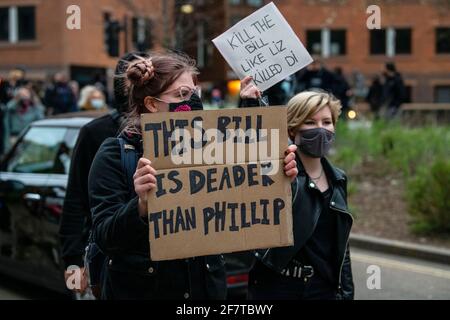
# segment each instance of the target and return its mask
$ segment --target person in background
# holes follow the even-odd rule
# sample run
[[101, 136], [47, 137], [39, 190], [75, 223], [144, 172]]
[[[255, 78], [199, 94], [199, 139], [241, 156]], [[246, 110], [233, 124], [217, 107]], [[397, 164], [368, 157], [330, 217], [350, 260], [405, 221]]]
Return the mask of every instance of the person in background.
[[395, 64], [391, 62], [385, 64], [385, 69], [383, 73], [385, 80], [383, 87], [383, 105], [385, 106], [386, 110], [385, 116], [387, 120], [394, 118], [397, 114], [401, 106], [405, 99], [406, 94], [403, 79], [401, 75], [397, 70]]
[[300, 71], [296, 74], [297, 80], [297, 88], [296, 92], [300, 92], [305, 90], [314, 89], [321, 89], [328, 92], [332, 92], [333, 86], [335, 82], [335, 78], [332, 72], [329, 71], [324, 65], [320, 58], [315, 58], [314, 60], [307, 68]]
[[54, 83], [49, 86], [46, 91], [44, 101], [47, 108], [47, 115], [57, 115], [59, 114], [73, 112], [77, 110], [76, 99], [71, 87], [69, 86], [67, 76], [62, 72], [57, 72], [54, 77]]
[[214, 87], [211, 92], [211, 102], [214, 107], [219, 108], [223, 108], [224, 106], [224, 102], [222, 92], [219, 87]]
[[15, 138], [32, 122], [44, 118], [44, 108], [36, 94], [26, 87], [22, 87], [17, 89], [15, 93], [14, 98], [7, 103], [3, 118], [4, 136], [4, 144], [5, 148], [9, 148]]
[[356, 69], [352, 71], [350, 85], [352, 88], [353, 98], [356, 104], [357, 103], [364, 102], [368, 92], [368, 87], [367, 87], [365, 75], [361, 72]]
[[76, 101], [78, 101], [80, 98], [80, 92], [79, 83], [77, 81], [73, 80], [69, 82], [69, 85], [72, 90], [73, 93]]
[[[66, 194], [60, 223], [59, 232], [62, 250], [61, 255], [65, 269], [65, 281], [72, 274], [68, 270], [72, 265], [80, 268], [83, 276], [80, 289], [75, 290], [75, 294], [81, 297], [90, 297], [89, 286], [83, 258], [92, 224], [92, 220], [89, 207], [88, 182], [89, 171], [94, 157], [104, 140], [110, 137], [116, 137], [128, 107], [129, 91], [129, 84], [125, 78], [115, 77], [113, 86], [114, 94], [113, 110], [106, 114], [90, 122], [81, 128], [78, 138], [73, 151]], [[123, 74], [128, 66], [128, 62], [140, 57], [149, 57], [145, 52], [131, 52], [121, 57], [116, 66], [115, 71], [116, 76]], [[92, 292], [96, 297], [100, 297], [100, 287], [92, 287]]]
[[7, 84], [6, 80], [1, 77], [0, 78], [0, 158], [5, 152], [5, 140], [4, 138], [6, 133], [3, 118], [4, 120], [4, 115], [6, 111], [6, 105], [9, 101], [9, 97], [7, 91]]
[[383, 99], [383, 86], [381, 82], [380, 78], [377, 74], [373, 79], [373, 80], [369, 88], [369, 90], [368, 94], [366, 98], [366, 102], [369, 104], [370, 108], [375, 120], [378, 120], [380, 115], [380, 109], [382, 105]]
[[334, 71], [334, 79], [332, 91], [335, 97], [339, 99], [342, 105], [342, 110], [341, 115], [343, 120], [345, 120], [350, 107], [350, 99], [352, 95], [352, 91], [349, 84], [344, 75], [341, 67], [336, 67]]
[[81, 91], [80, 95], [80, 99], [78, 102], [78, 106], [81, 111], [100, 110], [107, 110], [107, 107], [103, 93], [97, 88], [94, 86], [85, 86]]

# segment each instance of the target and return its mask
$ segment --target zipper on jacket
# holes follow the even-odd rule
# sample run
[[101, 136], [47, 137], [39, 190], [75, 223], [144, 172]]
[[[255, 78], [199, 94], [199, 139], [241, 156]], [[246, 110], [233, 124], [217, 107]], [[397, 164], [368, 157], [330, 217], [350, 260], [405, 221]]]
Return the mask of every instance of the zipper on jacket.
[[[350, 230], [347, 236], [347, 240], [345, 246], [344, 256], [342, 257], [340, 266], [339, 270], [338, 283], [338, 290], [342, 289], [341, 288], [341, 284], [342, 272], [343, 265], [345, 261], [345, 257], [347, 252], [348, 245], [350, 233]], [[332, 209], [345, 214], [349, 216], [350, 217], [352, 221], [352, 226], [354, 222], [354, 219], [350, 212], [339, 209], [334, 206], [330, 205], [330, 209]]]

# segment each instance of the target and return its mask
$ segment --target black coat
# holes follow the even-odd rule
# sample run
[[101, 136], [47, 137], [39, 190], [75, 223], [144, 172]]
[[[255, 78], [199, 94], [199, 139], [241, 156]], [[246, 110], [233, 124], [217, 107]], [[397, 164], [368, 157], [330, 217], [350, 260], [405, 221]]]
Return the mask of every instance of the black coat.
[[[279, 273], [281, 272], [303, 247], [314, 232], [322, 207], [320, 199], [320, 193], [313, 189], [317, 188], [307, 175], [299, 157], [297, 157], [298, 169], [299, 173], [295, 185], [297, 195], [293, 204], [293, 223], [294, 245], [289, 247], [276, 248], [256, 251], [255, 256], [269, 268]], [[353, 299], [354, 293], [354, 289], [348, 241], [351, 227], [353, 223], [353, 216], [348, 212], [347, 199], [347, 179], [344, 173], [330, 164], [326, 158], [322, 158], [322, 163], [324, 169], [330, 176], [333, 191], [330, 204], [331, 213], [337, 214], [337, 254], [339, 270], [337, 270], [338, 280], [336, 287], [339, 297], [337, 298]]]
[[[225, 262], [222, 255], [218, 255], [179, 260], [156, 262], [150, 260], [149, 237], [149, 227], [148, 220], [140, 217], [138, 211], [138, 196], [129, 187], [126, 176], [122, 168], [120, 146], [118, 138], [109, 138], [103, 143], [94, 160], [89, 176], [89, 191], [91, 211], [93, 216], [93, 231], [96, 244], [109, 256], [106, 282], [102, 290], [103, 298], [112, 299], [224, 299], [226, 295], [226, 285]], [[137, 135], [132, 136], [122, 135], [128, 144], [133, 144], [140, 157], [142, 154], [142, 143], [141, 136]]]
[[387, 107], [392, 108], [398, 109], [401, 105], [401, 104], [405, 102], [406, 90], [402, 77], [398, 72], [393, 76], [387, 76], [383, 88], [383, 103], [387, 105]]
[[66, 268], [71, 265], [84, 266], [83, 257], [88, 237], [92, 222], [89, 206], [88, 191], [88, 176], [91, 165], [96, 153], [105, 139], [109, 137], [117, 136], [120, 124], [120, 114], [113, 110], [112, 112], [90, 122], [81, 128], [73, 152], [70, 169], [59, 232], [61, 244], [61, 255]]

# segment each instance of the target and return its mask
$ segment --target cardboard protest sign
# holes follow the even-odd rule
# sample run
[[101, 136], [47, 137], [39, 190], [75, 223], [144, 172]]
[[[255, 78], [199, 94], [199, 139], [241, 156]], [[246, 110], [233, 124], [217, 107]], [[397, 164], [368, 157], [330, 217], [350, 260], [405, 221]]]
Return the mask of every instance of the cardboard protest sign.
[[275, 5], [272, 2], [245, 18], [221, 35], [213, 40], [213, 42], [228, 63], [241, 80], [246, 76], [252, 76], [256, 85], [259, 89], [264, 91], [294, 73], [311, 63], [313, 60], [299, 39]]
[[152, 165], [157, 171], [157, 187], [149, 192], [148, 199], [150, 255], [153, 261], [178, 259], [191, 257], [273, 247], [293, 245], [291, 205], [291, 187], [289, 179], [284, 173], [284, 153], [287, 148], [287, 110], [283, 107], [270, 108], [250, 108], [246, 109], [144, 114], [141, 119], [143, 133], [144, 157], [152, 161]]

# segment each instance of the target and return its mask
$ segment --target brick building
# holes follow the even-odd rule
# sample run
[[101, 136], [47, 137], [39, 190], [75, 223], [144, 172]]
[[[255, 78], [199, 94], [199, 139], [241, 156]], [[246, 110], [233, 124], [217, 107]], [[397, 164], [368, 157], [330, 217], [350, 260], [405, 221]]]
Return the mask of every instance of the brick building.
[[[345, 73], [350, 76], [355, 70], [361, 72], [369, 83], [374, 74], [380, 73], [386, 61], [394, 61], [404, 77], [408, 90], [410, 102], [450, 102], [450, 1], [446, 0], [402, 1], [398, 0], [340, 0], [336, 1], [318, 0], [281, 0], [275, 2], [302, 40], [306, 42], [309, 52], [321, 54], [328, 67], [342, 66]], [[381, 30], [369, 30], [366, 26], [367, 19], [370, 15], [365, 12], [370, 5], [378, 5], [381, 10]]]
[[[41, 78], [62, 68], [70, 72], [72, 77], [83, 83], [89, 81], [98, 73], [108, 75], [118, 58], [109, 56], [105, 43], [105, 20], [118, 21], [122, 27], [126, 25], [127, 32], [120, 31], [119, 53], [140, 48], [173, 47], [187, 52], [197, 60], [201, 71], [201, 80], [207, 84], [224, 84], [235, 77], [211, 41], [228, 28], [269, 1], [264, 0], [115, 0], [77, 1], [59, 0], [0, 0], [0, 76], [13, 66], [24, 65], [30, 78]], [[373, 75], [381, 73], [385, 62], [393, 60], [404, 77], [408, 90], [409, 100], [413, 102], [450, 102], [450, 0], [273, 0], [311, 53], [322, 57], [323, 62], [330, 69], [340, 66], [351, 83], [357, 83], [356, 79], [362, 79], [363, 85], [368, 85]], [[81, 30], [70, 30], [66, 29], [67, 7], [75, 3], [81, 7]], [[369, 30], [366, 25], [369, 15], [366, 11], [370, 5], [378, 5], [381, 9], [381, 30]]]
[[[402, 0], [273, 0], [307, 48], [310, 53], [320, 57], [328, 69], [340, 66], [351, 83], [356, 83], [353, 79], [362, 75], [363, 82], [367, 87], [375, 74], [381, 73], [387, 60], [395, 62], [398, 70], [403, 74], [407, 88], [408, 100], [412, 102], [450, 102], [450, 0]], [[225, 20], [224, 29], [232, 25], [257, 7], [269, 1], [230, 0], [224, 4]], [[368, 30], [367, 21], [371, 14], [367, 14], [367, 8], [371, 5], [378, 5], [381, 10], [381, 30]], [[220, 57], [215, 57], [216, 70], [220, 70], [220, 66], [223, 62]], [[230, 78], [234, 76], [228, 72], [215, 71]], [[216, 36], [221, 32], [216, 32]]]
[[[235, 76], [211, 41], [230, 27], [239, 21], [252, 13], [266, 3], [262, 0], [178, 0], [175, 4], [174, 16], [175, 26], [175, 47], [186, 52], [196, 59], [201, 73], [200, 79], [206, 84], [226, 87], [226, 81], [235, 79]], [[188, 14], [184, 13], [181, 7], [186, 3], [190, 3], [193, 11]]]
[[[163, 17], [170, 15], [165, 6], [171, 1], [147, 0], [130, 1], [126, 0], [79, 0], [75, 1], [63, 0], [0, 0], [0, 75], [5, 75], [12, 67], [19, 66], [25, 68], [29, 79], [45, 79], [51, 74], [57, 71], [65, 71], [74, 79], [78, 80], [82, 85], [93, 81], [98, 78], [107, 79], [114, 67], [117, 61], [116, 55], [122, 55], [126, 51], [139, 49], [146, 50], [153, 46], [158, 46], [163, 42], [164, 22]], [[81, 29], [70, 30], [67, 26], [67, 22], [73, 15], [73, 11], [66, 12], [73, 3], [80, 7]], [[109, 34], [110, 42], [106, 42]], [[111, 26], [107, 30], [106, 25]]]

